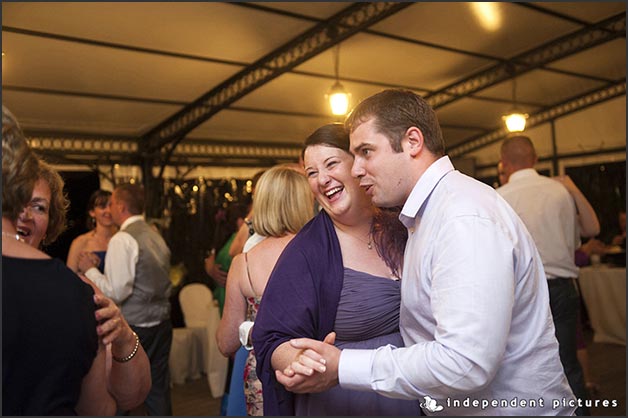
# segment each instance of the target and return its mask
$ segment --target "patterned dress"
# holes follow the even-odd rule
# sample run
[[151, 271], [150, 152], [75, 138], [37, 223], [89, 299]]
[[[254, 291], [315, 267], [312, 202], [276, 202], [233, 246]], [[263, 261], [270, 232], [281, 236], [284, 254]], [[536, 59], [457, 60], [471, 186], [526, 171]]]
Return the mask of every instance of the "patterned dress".
[[[251, 350], [248, 355], [244, 370], [244, 392], [246, 401], [247, 413], [250, 416], [263, 416], [263, 404], [262, 385], [256, 374], [256, 360], [254, 350]], [[255, 321], [261, 299], [261, 297], [249, 297], [247, 300], [247, 320], [251, 321]]]

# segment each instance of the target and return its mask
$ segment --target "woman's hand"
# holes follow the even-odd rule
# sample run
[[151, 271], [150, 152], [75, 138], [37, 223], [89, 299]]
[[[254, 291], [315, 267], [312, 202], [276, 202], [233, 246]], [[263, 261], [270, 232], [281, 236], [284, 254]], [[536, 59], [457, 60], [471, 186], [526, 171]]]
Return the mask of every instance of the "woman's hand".
[[[286, 376], [294, 376], [294, 374], [299, 374], [307, 376], [311, 376], [314, 372], [324, 373], [326, 369], [325, 365], [326, 361], [323, 356], [313, 349], [311, 348], [299, 350], [299, 353], [295, 359], [283, 372]], [[332, 332], [327, 335], [323, 341], [326, 344], [333, 345], [335, 341], [336, 333]]]
[[96, 319], [99, 323], [97, 327], [97, 334], [101, 339], [102, 343], [106, 345], [112, 342], [112, 352], [117, 353], [122, 353], [122, 356], [126, 355], [133, 350], [135, 343], [135, 338], [132, 330], [126, 321], [117, 305], [113, 301], [102, 294], [94, 294], [94, 300], [98, 307], [95, 313]]
[[227, 278], [227, 272], [221, 271], [221, 265], [215, 263], [215, 258], [216, 254], [213, 248], [210, 253], [204, 260], [204, 265], [206, 273], [210, 276], [219, 287], [225, 287]]
[[277, 381], [283, 385], [289, 391], [296, 393], [317, 393], [328, 389], [338, 384], [338, 365], [340, 354], [340, 350], [333, 345], [335, 338], [335, 333], [331, 332], [325, 338], [323, 342], [306, 338], [302, 338], [290, 341], [291, 346], [300, 350], [295, 361], [282, 371], [276, 369], [275, 374]]

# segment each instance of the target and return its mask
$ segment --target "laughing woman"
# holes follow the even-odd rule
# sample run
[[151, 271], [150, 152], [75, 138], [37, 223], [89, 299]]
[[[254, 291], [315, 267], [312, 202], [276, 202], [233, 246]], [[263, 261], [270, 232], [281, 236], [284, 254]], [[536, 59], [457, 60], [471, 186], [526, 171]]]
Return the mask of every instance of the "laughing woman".
[[419, 402], [387, 398], [374, 393], [352, 391], [336, 387], [322, 393], [293, 395], [276, 382], [275, 370], [283, 371], [299, 358], [299, 352], [288, 343], [291, 338], [306, 337], [322, 340], [333, 330], [336, 334], [335, 345], [345, 348], [376, 348], [387, 344], [404, 345], [399, 330], [400, 288], [400, 271], [407, 232], [394, 213], [381, 211], [374, 207], [356, 179], [351, 176], [353, 157], [349, 150], [349, 138], [341, 124], [330, 124], [320, 128], [307, 138], [303, 155], [305, 170], [311, 189], [322, 208], [321, 212], [297, 234], [282, 253], [267, 284], [252, 335], [257, 358], [257, 370], [263, 387], [264, 415], [420, 415]]
[[105, 350], [98, 340], [93, 297], [94, 293], [90, 286], [84, 283], [58, 259], [53, 259], [24, 242], [14, 226], [18, 216], [24, 210], [28, 212], [44, 209], [42, 205], [28, 206], [29, 200], [38, 180], [39, 162], [30, 149], [13, 115], [3, 107], [2, 116], [2, 322], [2, 415], [114, 415], [115, 403], [105, 384]]
[[[119, 411], [127, 411], [137, 407], [144, 401], [151, 386], [149, 360], [138, 339], [126, 321], [119, 308], [112, 300], [108, 298], [88, 279], [78, 276], [91, 286], [96, 294], [94, 300], [97, 306], [95, 316], [99, 323], [96, 330], [101, 342], [106, 346], [106, 376], [108, 392], [114, 397]], [[31, 198], [19, 215], [16, 223], [17, 231], [25, 242], [35, 248], [40, 248], [43, 243], [48, 244], [52, 243], [66, 227], [66, 210], [69, 204], [63, 192], [64, 184], [63, 180], [57, 171], [45, 162], [39, 161], [38, 179], [34, 186]]]

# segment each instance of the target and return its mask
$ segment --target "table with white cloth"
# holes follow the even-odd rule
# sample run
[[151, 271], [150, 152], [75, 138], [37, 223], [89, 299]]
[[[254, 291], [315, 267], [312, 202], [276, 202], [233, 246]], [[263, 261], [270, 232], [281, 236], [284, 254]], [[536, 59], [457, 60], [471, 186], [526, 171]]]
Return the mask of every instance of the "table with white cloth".
[[612, 343], [626, 345], [626, 267], [613, 267], [606, 265], [600, 264], [592, 266], [581, 268], [579, 276], [579, 285], [589, 316], [594, 333], [593, 342]]

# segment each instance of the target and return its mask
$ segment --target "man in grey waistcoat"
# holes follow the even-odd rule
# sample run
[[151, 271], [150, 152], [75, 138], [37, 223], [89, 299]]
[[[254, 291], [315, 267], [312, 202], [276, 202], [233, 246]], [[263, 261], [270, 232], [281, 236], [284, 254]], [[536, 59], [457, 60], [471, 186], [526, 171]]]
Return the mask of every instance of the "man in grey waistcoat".
[[[113, 192], [109, 203], [113, 222], [121, 228], [110, 240], [106, 253], [104, 276], [93, 264], [93, 257], [81, 256], [79, 260], [79, 269], [109, 297], [118, 304], [126, 320], [139, 337], [141, 343], [149, 358], [151, 366], [152, 387], [145, 401], [146, 410], [149, 415], [172, 415], [170, 388], [169, 356], [172, 339], [172, 325], [170, 319], [170, 305], [169, 298], [172, 286], [169, 278], [170, 260], [170, 250], [158, 232], [146, 222], [142, 214], [144, 210], [144, 191], [141, 185], [127, 183], [117, 186]], [[113, 361], [126, 361], [115, 357]]]

